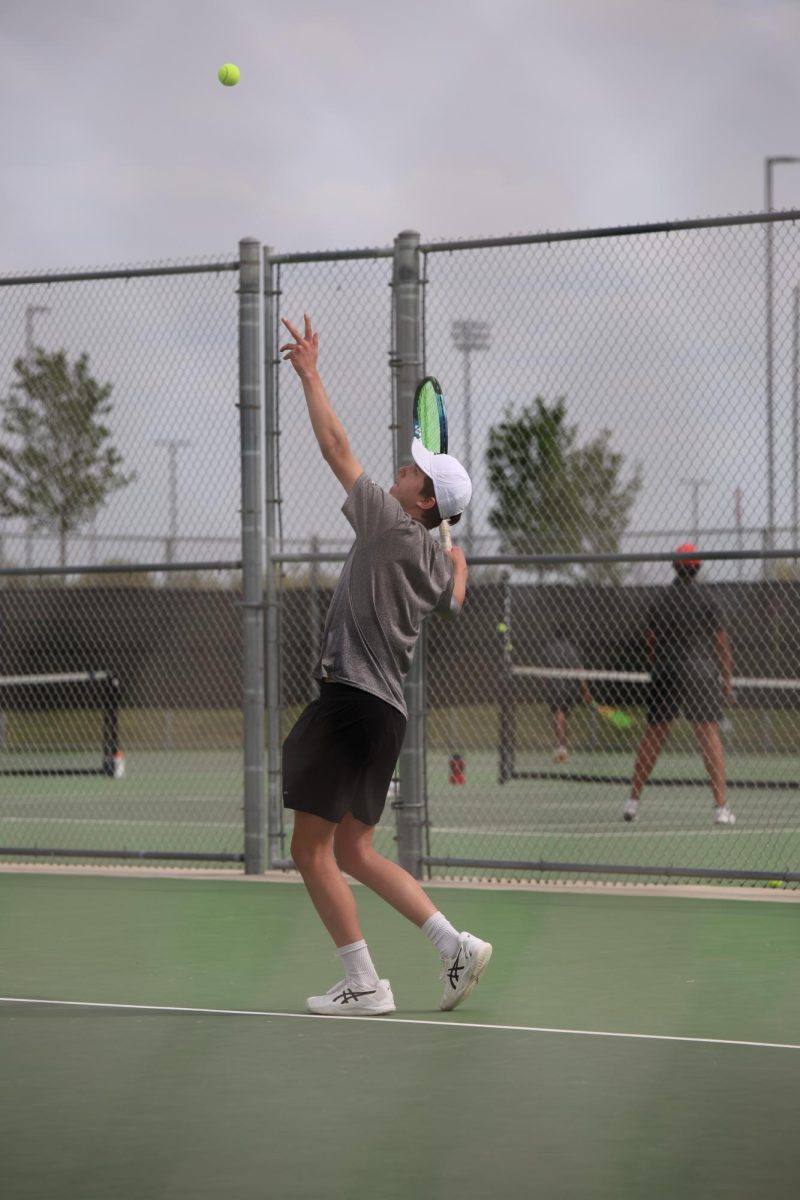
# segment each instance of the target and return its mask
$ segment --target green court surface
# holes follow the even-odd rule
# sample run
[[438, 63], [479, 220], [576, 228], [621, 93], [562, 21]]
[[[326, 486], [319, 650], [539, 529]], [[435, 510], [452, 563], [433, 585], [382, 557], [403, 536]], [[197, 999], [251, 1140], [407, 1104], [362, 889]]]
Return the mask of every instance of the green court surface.
[[[442, 858], [622, 865], [653, 868], [653, 879], [663, 867], [719, 871], [763, 871], [773, 876], [800, 871], [800, 790], [732, 789], [729, 800], [738, 818], [734, 830], [714, 827], [710, 796], [697, 755], [664, 755], [663, 772], [701, 778], [691, 787], [646, 789], [638, 822], [626, 825], [621, 818], [627, 789], [619, 784], [561, 781], [545, 753], [526, 760], [540, 769], [550, 768], [554, 779], [497, 781], [497, 756], [486, 750], [466, 753], [466, 784], [454, 787], [448, 783], [448, 753], [433, 747], [427, 753], [428, 812], [424, 835], [425, 851]], [[219, 857], [243, 854], [242, 770], [240, 753], [233, 750], [133, 751], [128, 755], [125, 778], [0, 777], [0, 846], [58, 849], [199, 854]], [[785, 779], [795, 760], [762, 759], [733, 758], [730, 778]], [[567, 770], [624, 777], [632, 763], [622, 754], [574, 754]], [[383, 852], [395, 854], [395, 813], [388, 804], [377, 835]], [[491, 868], [437, 867], [433, 874], [515, 877], [520, 871]], [[282, 855], [288, 857], [291, 820], [288, 815]], [[587, 876], [606, 879], [623, 878], [612, 873], [586, 871]], [[539, 871], [533, 878], [557, 878], [559, 873]]]
[[766, 900], [508, 889], [431, 888], [432, 898], [456, 923], [493, 941], [495, 956], [473, 997], [455, 1013], [439, 1013], [438, 960], [423, 936], [369, 893], [357, 888], [365, 932], [378, 968], [391, 979], [399, 1009], [393, 1016], [355, 1020], [303, 1016], [303, 998], [336, 982], [338, 962], [301, 886], [286, 881], [0, 873], [0, 1172], [4, 1200], [97, 1200], [287, 1198], [472, 1198], [535, 1196], [575, 1200], [707, 1200], [795, 1194], [800, 1167], [796, 1122], [800, 1077], [800, 909], [788, 893]]

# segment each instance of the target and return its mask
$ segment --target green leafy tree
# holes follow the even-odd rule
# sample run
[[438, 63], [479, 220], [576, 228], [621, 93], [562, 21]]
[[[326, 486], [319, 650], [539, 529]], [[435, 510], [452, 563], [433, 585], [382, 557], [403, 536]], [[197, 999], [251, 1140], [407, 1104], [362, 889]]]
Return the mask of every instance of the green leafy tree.
[[110, 400], [112, 384], [101, 384], [90, 375], [88, 356], [84, 353], [71, 365], [64, 351], [48, 353], [38, 347], [30, 357], [18, 358], [14, 364], [15, 377], [6, 400], [1, 429], [9, 440], [0, 444], [0, 511], [4, 516], [28, 519], [34, 529], [50, 529], [59, 536], [60, 566], [66, 566], [67, 537], [95, 516], [113, 492], [129, 484], [135, 476], [121, 473], [122, 458], [110, 441], [111, 433], [105, 422], [112, 408]]
[[[603, 430], [598, 436], [574, 453], [572, 461], [572, 475], [575, 481], [575, 493], [580, 498], [581, 516], [582, 550], [587, 553], [613, 554], [620, 550], [622, 537], [628, 526], [632, 509], [641, 488], [642, 480], [641, 466], [637, 465], [628, 481], [623, 481], [624, 456], [610, 448], [610, 430]], [[618, 584], [623, 581], [627, 570], [621, 563], [590, 563], [584, 567], [584, 579], [594, 583]]]
[[[490, 430], [487, 458], [488, 481], [496, 501], [488, 519], [501, 536], [503, 549], [514, 554], [575, 554], [583, 552], [613, 553], [618, 550], [642, 481], [639, 468], [627, 482], [622, 481], [624, 458], [610, 448], [610, 432], [604, 431], [583, 447], [577, 445], [577, 427], [567, 424], [566, 401], [562, 396], [550, 407], [538, 396], [532, 405], [525, 405], [518, 415], [509, 408], [503, 421]], [[581, 572], [582, 577], [597, 582], [619, 582], [623, 575], [617, 564], [591, 564]], [[573, 574], [567, 565], [551, 569]]]
[[564, 400], [560, 398], [551, 408], [538, 396], [532, 405], [525, 405], [518, 416], [509, 408], [503, 421], [490, 430], [487, 455], [488, 481], [496, 502], [489, 515], [490, 525], [500, 533], [504, 550], [517, 554], [541, 554], [578, 552], [580, 540], [575, 503], [570, 476], [570, 464], [577, 432], [566, 424], [566, 408]]

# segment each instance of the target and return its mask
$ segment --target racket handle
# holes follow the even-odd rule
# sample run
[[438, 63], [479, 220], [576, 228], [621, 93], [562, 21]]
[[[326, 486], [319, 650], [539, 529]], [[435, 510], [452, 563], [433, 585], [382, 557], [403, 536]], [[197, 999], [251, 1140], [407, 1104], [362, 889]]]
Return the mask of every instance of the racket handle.
[[452, 539], [449, 521], [444, 519], [439, 526], [440, 540], [443, 549], [448, 552], [452, 547]]

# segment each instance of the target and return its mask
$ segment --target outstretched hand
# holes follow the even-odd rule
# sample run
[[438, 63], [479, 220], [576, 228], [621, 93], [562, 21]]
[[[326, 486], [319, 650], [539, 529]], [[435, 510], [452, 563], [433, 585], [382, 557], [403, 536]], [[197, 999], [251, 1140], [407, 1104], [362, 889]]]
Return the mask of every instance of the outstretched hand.
[[281, 318], [282, 323], [294, 339], [294, 342], [285, 344], [280, 347], [280, 351], [286, 360], [290, 361], [295, 370], [300, 377], [308, 376], [316, 372], [316, 368], [318, 352], [319, 334], [312, 329], [311, 319], [308, 314], [304, 314], [304, 332], [302, 333], [286, 318]]

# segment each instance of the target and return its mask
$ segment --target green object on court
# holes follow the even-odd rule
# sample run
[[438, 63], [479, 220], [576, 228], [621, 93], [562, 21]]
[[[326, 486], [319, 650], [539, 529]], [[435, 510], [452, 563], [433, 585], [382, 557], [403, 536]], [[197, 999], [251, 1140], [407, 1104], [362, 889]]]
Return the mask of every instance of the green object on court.
[[629, 715], [622, 711], [607, 705], [602, 705], [592, 701], [591, 706], [602, 717], [616, 728], [624, 730], [630, 729], [635, 723], [633, 718]]

